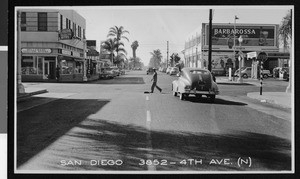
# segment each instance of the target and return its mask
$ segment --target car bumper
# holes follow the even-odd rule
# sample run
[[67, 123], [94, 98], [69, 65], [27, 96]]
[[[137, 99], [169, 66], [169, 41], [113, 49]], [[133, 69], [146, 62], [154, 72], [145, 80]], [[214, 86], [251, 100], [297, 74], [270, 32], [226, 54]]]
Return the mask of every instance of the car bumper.
[[219, 95], [219, 91], [204, 91], [190, 90], [185, 90], [185, 93], [188, 94], [196, 94], [194, 95], [198, 94], [211, 95]]

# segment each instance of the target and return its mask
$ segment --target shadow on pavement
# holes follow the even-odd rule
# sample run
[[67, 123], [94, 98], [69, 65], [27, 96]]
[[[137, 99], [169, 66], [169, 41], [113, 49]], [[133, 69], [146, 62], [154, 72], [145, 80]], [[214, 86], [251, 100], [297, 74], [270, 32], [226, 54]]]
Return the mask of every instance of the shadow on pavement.
[[17, 166], [21, 165], [40, 152], [62, 136], [68, 131], [72, 128], [77, 125], [84, 120], [90, 115], [95, 113], [98, 111], [110, 101], [100, 100], [82, 99], [58, 99], [45, 104], [39, 105], [39, 107], [31, 108], [31, 110], [25, 110], [17, 113]]
[[232, 101], [221, 99], [217, 97], [216, 97], [214, 102], [210, 102], [209, 99], [204, 96], [205, 97], [197, 98], [193, 96], [189, 96], [186, 100], [194, 103], [210, 103], [214, 104], [227, 105], [235, 105], [244, 106], [248, 104], [245, 103]]
[[[75, 169], [86, 170], [142, 170], [147, 170], [147, 164], [143, 164], [142, 160], [152, 160], [157, 159], [156, 170], [169, 171], [197, 170], [202, 171], [246, 171], [291, 170], [291, 145], [289, 141], [273, 136], [249, 132], [233, 131], [226, 134], [184, 133], [176, 131], [150, 131], [145, 128], [132, 125], [125, 125], [114, 122], [110, 122], [100, 119], [88, 119], [76, 127], [82, 129], [67, 135], [77, 141], [85, 141], [82, 145], [77, 145], [68, 146], [79, 150], [74, 150], [73, 152], [55, 153], [60, 158], [85, 161], [87, 165], [83, 165]], [[123, 164], [118, 166], [114, 165], [110, 165], [92, 166], [88, 164], [90, 159], [101, 160], [99, 159], [114, 160], [122, 160]], [[61, 166], [49, 161], [47, 168], [63, 170], [74, 170], [74, 166]], [[241, 156], [247, 162], [239, 166], [237, 162]], [[200, 161], [202, 158], [202, 164], [195, 163], [195, 160]], [[224, 159], [228, 159], [229, 164], [224, 164]], [[179, 163], [186, 159], [186, 164]], [[193, 159], [194, 161], [190, 163], [188, 159]], [[215, 163], [217, 160], [222, 163], [218, 164]], [[175, 162], [175, 164], [170, 164], [170, 162]], [[249, 156], [251, 159], [251, 167], [250, 162]], [[215, 162], [211, 163], [214, 158]]]
[[90, 82], [92, 84], [145, 84], [145, 83], [142, 77], [115, 77], [117, 78], [103, 80], [99, 80]]

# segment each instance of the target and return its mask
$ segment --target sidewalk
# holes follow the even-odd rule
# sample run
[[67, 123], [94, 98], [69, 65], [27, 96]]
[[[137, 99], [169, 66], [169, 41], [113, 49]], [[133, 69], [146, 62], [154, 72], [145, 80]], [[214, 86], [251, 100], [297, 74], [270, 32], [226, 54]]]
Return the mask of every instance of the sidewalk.
[[259, 86], [260, 81], [256, 79], [246, 78], [248, 79], [243, 79], [243, 81], [244, 82], [240, 83], [237, 81], [237, 77], [233, 78], [230, 81], [228, 77], [221, 76], [221, 77], [216, 76], [216, 80], [217, 84], [222, 84], [237, 85], [252, 85]]
[[[291, 93], [279, 92], [263, 92], [261, 96], [259, 92], [252, 92], [247, 94], [247, 97], [258, 100], [262, 102], [264, 102], [278, 105], [284, 108], [291, 108]], [[227, 78], [229, 77], [216, 77], [216, 82], [219, 84], [239, 85], [251, 85], [260, 86], [260, 81], [256, 79], [246, 78], [248, 79], [243, 79], [243, 83], [240, 83], [236, 81], [231, 80], [231, 81]]]
[[246, 95], [250, 98], [260, 100], [262, 102], [270, 103], [278, 105], [285, 108], [291, 108], [291, 93], [281, 92], [262, 92], [262, 94], [261, 96], [259, 92], [251, 92], [253, 93], [249, 93]]
[[45, 93], [49, 92], [47, 90], [47, 89], [32, 87], [31, 86], [24, 83], [23, 84], [25, 89], [25, 93], [19, 94], [17, 96], [17, 102], [23, 101], [29, 98], [34, 95]]

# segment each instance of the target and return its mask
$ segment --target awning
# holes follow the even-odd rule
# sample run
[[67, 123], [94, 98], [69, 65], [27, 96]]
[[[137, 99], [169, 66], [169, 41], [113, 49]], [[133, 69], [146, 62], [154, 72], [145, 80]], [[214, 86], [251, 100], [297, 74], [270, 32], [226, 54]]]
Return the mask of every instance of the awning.
[[79, 62], [84, 62], [84, 59], [74, 58], [74, 61]]
[[[290, 58], [290, 54], [286, 52], [264, 52], [267, 54], [268, 58], [277, 58], [284, 59], [288, 59]], [[257, 57], [260, 52], [258, 51], [254, 51], [256, 52], [251, 52], [247, 53], [247, 59], [250, 58], [250, 59], [254, 58], [258, 58]]]

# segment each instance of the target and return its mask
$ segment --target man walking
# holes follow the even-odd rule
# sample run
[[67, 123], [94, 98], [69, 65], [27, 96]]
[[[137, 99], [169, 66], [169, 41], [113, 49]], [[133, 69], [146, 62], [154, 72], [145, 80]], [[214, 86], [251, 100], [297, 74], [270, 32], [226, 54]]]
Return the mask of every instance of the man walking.
[[157, 86], [157, 73], [155, 68], [153, 68], [153, 73], [154, 71], [153, 78], [150, 80], [153, 81], [151, 88], [151, 93], [153, 93], [155, 86], [161, 93], [162, 91], [162, 89], [161, 88]]

